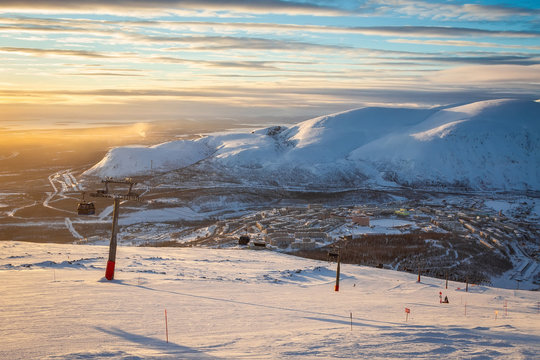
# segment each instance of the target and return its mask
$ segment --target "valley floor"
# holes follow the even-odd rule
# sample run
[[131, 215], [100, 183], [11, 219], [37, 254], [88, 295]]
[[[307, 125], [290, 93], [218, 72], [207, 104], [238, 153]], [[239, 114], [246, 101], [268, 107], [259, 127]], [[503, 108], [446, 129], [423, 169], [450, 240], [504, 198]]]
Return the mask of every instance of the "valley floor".
[[[0, 275], [2, 279], [0, 298], [0, 358], [7, 359], [178, 359], [254, 359], [411, 358], [535, 359], [540, 352], [540, 296], [538, 292], [509, 290], [472, 285], [466, 293], [462, 283], [450, 282], [447, 290], [444, 281], [425, 277], [418, 284], [416, 275], [353, 265], [342, 264], [340, 292], [334, 292], [336, 264], [294, 257], [274, 252], [237, 249], [162, 248], [118, 247], [116, 279], [109, 282], [103, 278], [108, 249], [102, 246], [9, 242], [0, 242]], [[449, 304], [439, 304], [439, 293], [449, 298]]]

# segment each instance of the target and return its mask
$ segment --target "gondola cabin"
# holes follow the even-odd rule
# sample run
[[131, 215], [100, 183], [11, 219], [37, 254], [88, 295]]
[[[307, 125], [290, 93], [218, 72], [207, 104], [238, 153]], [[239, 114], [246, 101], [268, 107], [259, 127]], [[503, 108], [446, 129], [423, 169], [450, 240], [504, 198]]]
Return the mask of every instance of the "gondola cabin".
[[77, 210], [78, 215], [94, 215], [95, 213], [95, 207], [93, 203], [94, 202], [89, 202], [85, 201], [85, 194], [83, 191], [82, 196], [82, 201], [78, 203]]
[[81, 201], [83, 202], [78, 203], [77, 210], [78, 215], [94, 215], [95, 213], [95, 207], [93, 203], [91, 202]]

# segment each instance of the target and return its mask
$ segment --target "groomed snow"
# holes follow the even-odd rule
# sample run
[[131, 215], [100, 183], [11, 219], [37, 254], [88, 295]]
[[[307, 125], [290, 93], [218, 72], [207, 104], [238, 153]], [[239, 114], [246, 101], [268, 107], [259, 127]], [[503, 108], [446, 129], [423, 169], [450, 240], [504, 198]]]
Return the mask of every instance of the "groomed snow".
[[373, 184], [386, 185], [391, 183], [421, 185], [458, 185], [477, 189], [540, 190], [540, 103], [520, 100], [498, 99], [452, 107], [433, 109], [377, 108], [363, 108], [308, 120], [292, 127], [276, 126], [251, 132], [214, 134], [198, 140], [179, 140], [151, 147], [123, 147], [112, 149], [103, 160], [87, 171], [84, 175], [107, 176], [126, 176], [146, 174], [152, 171], [170, 171], [203, 162], [208, 167], [242, 178], [258, 179], [262, 182], [271, 180], [281, 185], [295, 186], [307, 183], [323, 185], [344, 186]]
[[[335, 264], [298, 258], [272, 252], [230, 249], [118, 247], [116, 279], [110, 282], [103, 279], [108, 247], [96, 246], [1, 242], [0, 270], [2, 289], [0, 300], [0, 359], [246, 359], [411, 358], [534, 359], [540, 352], [540, 298], [536, 292], [507, 290], [471, 285], [467, 294], [463, 284], [451, 282], [447, 291], [443, 281], [424, 277], [417, 283], [416, 275], [343, 264], [340, 291], [334, 292]], [[439, 304], [439, 291], [449, 298], [450, 304]], [[165, 309], [168, 321], [168, 342], [166, 341]], [[411, 310], [406, 322], [405, 307]]]

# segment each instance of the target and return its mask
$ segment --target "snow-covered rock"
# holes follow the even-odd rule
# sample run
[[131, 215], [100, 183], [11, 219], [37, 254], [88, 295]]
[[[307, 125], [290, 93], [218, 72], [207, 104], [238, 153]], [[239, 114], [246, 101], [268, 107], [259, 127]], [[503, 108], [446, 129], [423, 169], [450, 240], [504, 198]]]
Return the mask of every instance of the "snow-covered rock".
[[330, 184], [334, 187], [396, 183], [416, 186], [435, 185], [456, 185], [480, 189], [540, 189], [540, 103], [520, 100], [498, 99], [458, 106], [432, 109], [380, 108], [362, 108], [308, 120], [291, 127], [275, 126], [251, 132], [216, 134], [193, 141], [177, 141], [150, 147], [124, 147], [112, 149], [103, 160], [87, 171], [85, 175], [110, 176], [129, 176], [147, 173], [152, 170], [163, 171], [174, 170], [201, 162], [210, 167], [254, 181], [267, 182], [269, 178], [280, 185], [301, 186]]

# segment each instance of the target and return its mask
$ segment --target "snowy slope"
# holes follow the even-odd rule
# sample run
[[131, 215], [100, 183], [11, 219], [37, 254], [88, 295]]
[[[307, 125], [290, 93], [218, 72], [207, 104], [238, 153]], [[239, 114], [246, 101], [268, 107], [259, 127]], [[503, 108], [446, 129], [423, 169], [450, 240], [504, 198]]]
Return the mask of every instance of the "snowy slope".
[[533, 102], [506, 100], [494, 100], [470, 104], [439, 111], [418, 125], [403, 133], [393, 133], [354, 151], [351, 155], [351, 159], [370, 161], [380, 170], [393, 173], [397, 181], [405, 183], [460, 183], [482, 188], [517, 189], [540, 189], [540, 104]]
[[363, 108], [308, 120], [290, 128], [278, 126], [247, 133], [214, 134], [199, 140], [168, 143], [149, 148], [126, 147], [113, 149], [103, 160], [84, 174], [100, 176], [124, 176], [148, 173], [152, 161], [155, 165], [154, 170], [166, 171], [196, 164], [203, 164], [202, 169], [212, 168], [255, 181], [265, 182], [268, 178], [281, 185], [298, 186], [313, 184], [339, 186], [351, 186], [394, 183], [410, 185], [455, 185], [473, 188], [520, 189], [540, 189], [540, 103], [519, 100], [501, 99], [439, 109]]
[[178, 140], [148, 147], [135, 145], [115, 148], [109, 151], [106, 156], [89, 171], [96, 174], [116, 176], [140, 174], [155, 171], [166, 171], [191, 165], [209, 156], [214, 150], [206, 145], [206, 141], [200, 141]]
[[[424, 277], [417, 284], [416, 275], [343, 264], [339, 293], [334, 291], [335, 263], [319, 262], [271, 252], [234, 249], [162, 248], [119, 247], [115, 280], [109, 283], [103, 277], [108, 247], [94, 246], [1, 242], [0, 247], [0, 272], [3, 290], [0, 294], [0, 358], [5, 359], [345, 359], [450, 358], [533, 359], [540, 353], [540, 315], [537, 308], [539, 299], [537, 292], [498, 289], [482, 286], [470, 286], [468, 293], [463, 290], [464, 284], [450, 282], [447, 290], [443, 281]], [[439, 291], [449, 298], [450, 304], [439, 304]], [[167, 313], [168, 343], [165, 322], [165, 309]], [[411, 309], [406, 319], [405, 308]]]

